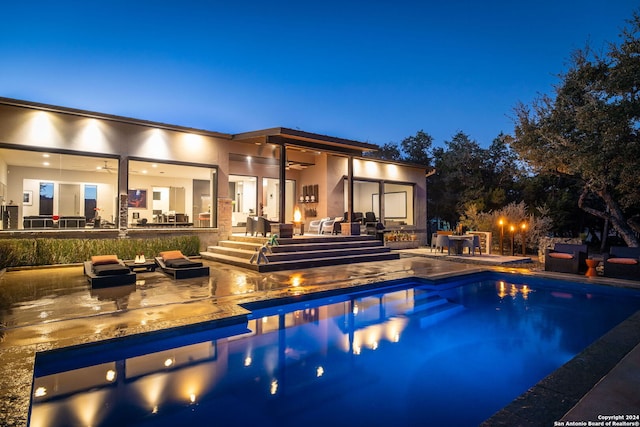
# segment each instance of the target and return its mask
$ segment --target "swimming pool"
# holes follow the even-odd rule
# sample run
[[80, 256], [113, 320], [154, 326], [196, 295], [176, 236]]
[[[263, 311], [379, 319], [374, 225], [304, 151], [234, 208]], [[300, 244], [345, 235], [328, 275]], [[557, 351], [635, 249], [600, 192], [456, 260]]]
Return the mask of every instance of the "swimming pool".
[[151, 425], [253, 423], [263, 426], [316, 425], [323, 423], [334, 425], [477, 425], [563, 364], [640, 307], [640, 294], [636, 291], [507, 275], [478, 276], [464, 279], [435, 282], [411, 279], [385, 283], [375, 288], [274, 305], [272, 301], [247, 305], [252, 312], [246, 323], [151, 341], [116, 343], [37, 355], [29, 425], [33, 426], [84, 425]]

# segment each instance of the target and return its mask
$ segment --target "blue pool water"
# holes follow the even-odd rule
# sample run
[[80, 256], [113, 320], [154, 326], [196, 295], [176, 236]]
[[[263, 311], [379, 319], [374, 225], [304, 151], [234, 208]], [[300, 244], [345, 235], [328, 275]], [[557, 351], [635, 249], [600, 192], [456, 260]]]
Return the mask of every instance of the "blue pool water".
[[246, 307], [253, 311], [247, 323], [154, 340], [77, 349], [37, 356], [29, 426], [116, 425], [122, 426], [229, 425], [294, 426], [326, 424], [332, 426], [386, 425], [401, 426], [478, 425], [640, 308], [640, 294], [629, 290], [512, 276], [492, 276], [461, 282], [429, 282], [416, 280], [388, 283], [386, 287], [269, 307], [262, 303]]

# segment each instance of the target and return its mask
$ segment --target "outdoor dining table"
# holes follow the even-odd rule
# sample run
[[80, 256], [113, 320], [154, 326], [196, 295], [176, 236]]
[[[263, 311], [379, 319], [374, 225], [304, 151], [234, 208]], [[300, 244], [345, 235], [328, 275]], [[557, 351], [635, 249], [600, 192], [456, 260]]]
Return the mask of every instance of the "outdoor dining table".
[[451, 246], [455, 255], [462, 255], [463, 251], [463, 244], [465, 240], [473, 241], [474, 235], [450, 235], [448, 240], [452, 243]]

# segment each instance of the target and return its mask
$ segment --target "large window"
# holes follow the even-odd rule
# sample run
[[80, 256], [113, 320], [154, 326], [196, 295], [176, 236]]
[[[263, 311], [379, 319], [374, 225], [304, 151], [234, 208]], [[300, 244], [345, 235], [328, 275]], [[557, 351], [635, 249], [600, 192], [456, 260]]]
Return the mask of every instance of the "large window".
[[[414, 193], [413, 185], [406, 184], [375, 181], [354, 180], [353, 209], [357, 216], [366, 216], [367, 211], [373, 213], [378, 220], [383, 222], [387, 225], [414, 225]], [[348, 196], [348, 183], [346, 178], [344, 182], [345, 208], [346, 212], [348, 204], [347, 198]]]
[[129, 216], [128, 220], [131, 226], [166, 226], [211, 227], [216, 225], [216, 169], [206, 166], [162, 163], [137, 160], [130, 160], [129, 165]]
[[[101, 227], [115, 227], [117, 208], [118, 161], [114, 159], [97, 157], [15, 149], [11, 148], [0, 148], [0, 181], [5, 189], [4, 202], [18, 212], [18, 221], [12, 222], [11, 228], [50, 228], [57, 225], [63, 227], [74, 227], [93, 226], [92, 222], [98, 211], [103, 220]], [[52, 217], [77, 217], [85, 220], [52, 222]]]
[[[116, 228], [118, 223], [119, 201], [118, 181], [119, 173], [119, 159], [110, 158], [32, 151], [9, 148], [0, 148], [0, 176], [5, 204], [10, 205], [19, 212], [17, 224], [12, 222], [12, 228], [69, 228], [73, 227]], [[205, 166], [159, 163], [131, 160], [129, 164], [129, 224], [154, 223], [203, 227], [215, 226], [217, 221], [216, 213], [217, 189], [216, 185], [217, 169]]]

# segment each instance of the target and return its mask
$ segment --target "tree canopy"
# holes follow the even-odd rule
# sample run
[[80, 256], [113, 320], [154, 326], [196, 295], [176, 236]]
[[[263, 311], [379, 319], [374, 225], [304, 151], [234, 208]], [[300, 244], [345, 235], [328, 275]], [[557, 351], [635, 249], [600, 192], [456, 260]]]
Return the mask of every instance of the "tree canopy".
[[634, 227], [640, 228], [630, 219], [640, 211], [640, 187], [637, 179], [640, 163], [640, 144], [638, 131], [640, 126], [640, 16], [636, 13], [622, 35], [622, 42], [618, 45], [611, 44], [606, 54], [598, 54], [587, 48], [574, 52], [568, 72], [560, 76], [560, 82], [555, 88], [555, 96], [541, 96], [529, 106], [521, 104], [516, 107], [516, 119], [514, 149], [539, 172], [549, 172], [572, 177], [580, 183], [580, 195], [577, 203], [584, 211], [610, 222], [629, 246], [638, 246], [638, 240], [632, 231]]

